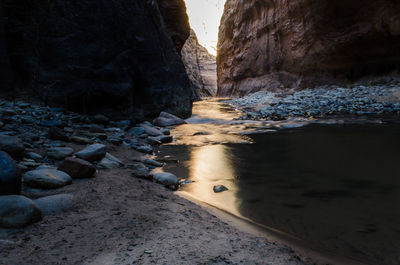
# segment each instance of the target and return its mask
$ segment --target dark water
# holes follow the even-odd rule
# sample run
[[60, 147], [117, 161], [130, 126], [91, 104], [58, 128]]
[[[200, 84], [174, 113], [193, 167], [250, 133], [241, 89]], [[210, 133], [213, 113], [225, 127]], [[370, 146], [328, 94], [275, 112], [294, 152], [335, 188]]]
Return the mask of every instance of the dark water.
[[[182, 162], [178, 164], [169, 164], [165, 170], [175, 173], [181, 177], [187, 177], [196, 182], [181, 187], [199, 199], [236, 214], [296, 236], [315, 246], [322, 248], [372, 264], [400, 264], [400, 125], [359, 126], [345, 125], [320, 126], [313, 125], [298, 129], [282, 131], [276, 133], [253, 136], [255, 144], [238, 144], [210, 145], [198, 147], [190, 146], [164, 146], [160, 153], [173, 154]], [[212, 191], [213, 186], [220, 184], [227, 186], [229, 191], [217, 194]]]

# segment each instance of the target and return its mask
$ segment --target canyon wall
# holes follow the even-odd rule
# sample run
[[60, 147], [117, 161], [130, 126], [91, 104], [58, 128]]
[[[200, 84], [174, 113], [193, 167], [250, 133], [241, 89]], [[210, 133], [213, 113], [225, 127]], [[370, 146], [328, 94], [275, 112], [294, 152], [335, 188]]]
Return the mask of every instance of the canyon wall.
[[341, 83], [355, 80], [364, 76], [386, 73], [399, 68], [400, 64], [400, 2], [395, 0], [271, 0], [227, 0], [220, 27], [217, 62], [218, 68], [218, 95], [238, 95], [239, 96], [261, 90], [275, 90], [287, 88], [303, 88], [323, 84]]
[[208, 52], [206, 48], [199, 44], [195, 31], [191, 30], [190, 36], [183, 47], [181, 54], [182, 54], [182, 59], [189, 77], [197, 93], [201, 97], [206, 97], [215, 96], [217, 91], [217, 85], [216, 58]]
[[51, 0], [3, 0], [0, 4], [0, 78], [2, 95], [35, 97], [52, 106], [63, 106], [75, 111], [91, 114], [100, 113], [116, 118], [144, 118], [157, 116], [162, 109], [183, 116], [189, 115], [194, 94], [179, 53], [190, 33], [190, 28], [183, 0], [85, 0], [78, 1]]

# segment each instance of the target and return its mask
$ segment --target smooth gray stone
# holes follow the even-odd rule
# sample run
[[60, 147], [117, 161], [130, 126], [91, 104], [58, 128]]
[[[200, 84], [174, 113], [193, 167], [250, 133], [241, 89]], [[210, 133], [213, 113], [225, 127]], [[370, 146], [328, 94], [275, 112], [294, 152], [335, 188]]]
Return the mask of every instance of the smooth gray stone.
[[72, 155], [73, 153], [73, 149], [68, 147], [52, 147], [47, 150], [47, 155], [52, 158], [58, 160], [62, 160]]
[[69, 194], [60, 194], [56, 195], [50, 196], [40, 198], [35, 200], [34, 203], [39, 207], [42, 212], [43, 216], [46, 216], [60, 213], [71, 209], [74, 205], [74, 196]]
[[25, 173], [23, 178], [26, 185], [36, 188], [49, 189], [59, 188], [68, 185], [72, 183], [72, 179], [67, 173], [54, 169], [41, 169], [29, 171]]
[[7, 228], [21, 228], [38, 221], [42, 219], [42, 214], [40, 210], [33, 201], [23, 196], [17, 195], [11, 195], [7, 196], [0, 196], [0, 227]]
[[108, 153], [106, 153], [106, 156], [102, 159], [98, 165], [99, 165], [99, 167], [107, 169], [111, 169], [120, 168], [122, 165], [123, 167], [123, 162], [122, 162], [117, 158]]
[[152, 159], [148, 159], [150, 158], [144, 160], [145, 165], [146, 164], [157, 167], [161, 167], [165, 164], [159, 162]]
[[221, 193], [219, 192], [227, 191], [228, 189], [228, 188], [222, 185], [217, 185], [213, 187], [213, 191], [216, 193]]
[[179, 181], [177, 177], [174, 174], [166, 172], [161, 172], [163, 173], [158, 173], [154, 174], [153, 178], [156, 182], [166, 186], [174, 186], [178, 185]]
[[161, 136], [164, 134], [161, 131], [155, 128], [145, 124], [140, 124], [140, 128], [141, 126], [145, 131], [145, 133], [151, 136]]
[[106, 146], [102, 144], [93, 144], [91, 145], [90, 145], [85, 148], [77, 153], [76, 154], [77, 157], [91, 162], [101, 160], [106, 154]]

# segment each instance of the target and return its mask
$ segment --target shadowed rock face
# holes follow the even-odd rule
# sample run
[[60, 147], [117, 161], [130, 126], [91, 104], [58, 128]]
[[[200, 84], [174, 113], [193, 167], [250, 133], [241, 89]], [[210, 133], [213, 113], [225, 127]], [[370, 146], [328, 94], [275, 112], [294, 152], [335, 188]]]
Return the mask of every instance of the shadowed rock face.
[[65, 106], [72, 110], [91, 114], [100, 113], [116, 118], [132, 117], [139, 118], [157, 116], [163, 110], [185, 116], [190, 113], [193, 93], [179, 53], [182, 46], [190, 32], [185, 6], [182, 0], [159, 0], [155, 1], [145, 0], [97, 0], [69, 1], [57, 0], [53, 1], [41, 0], [37, 1], [6, 0], [2, 2], [2, 16], [0, 22], [0, 72], [8, 71], [6, 65], [11, 65], [10, 74], [0, 80], [12, 77], [13, 86], [7, 89], [17, 88], [29, 95], [33, 95], [50, 105]]
[[317, 0], [227, 0], [220, 28], [217, 63], [219, 95], [241, 95], [261, 90], [274, 90], [284, 88], [302, 88], [322, 84], [342, 82], [373, 74], [379, 74], [388, 72], [399, 67], [400, 63], [400, 1], [388, 0]]
[[216, 61], [216, 57], [208, 53], [207, 49], [199, 44], [195, 31], [191, 30], [190, 36], [183, 47], [182, 52], [182, 59], [189, 77], [198, 95], [202, 97], [206, 97], [215, 96], [217, 91], [217, 84]]

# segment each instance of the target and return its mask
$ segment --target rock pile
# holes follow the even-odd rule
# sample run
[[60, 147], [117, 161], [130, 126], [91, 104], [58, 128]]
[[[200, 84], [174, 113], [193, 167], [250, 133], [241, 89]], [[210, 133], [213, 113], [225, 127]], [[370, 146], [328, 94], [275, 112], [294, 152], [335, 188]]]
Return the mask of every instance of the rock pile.
[[[23, 187], [37, 191], [39, 197], [43, 196], [42, 190], [54, 189], [62, 193], [62, 187], [72, 184], [74, 179], [90, 178], [95, 176], [97, 169], [114, 169], [124, 167], [132, 172], [133, 176], [146, 178], [167, 186], [178, 186], [178, 177], [168, 173], [160, 173], [153, 176], [151, 169], [165, 165], [150, 158], [146, 154], [153, 154], [153, 146], [174, 141], [167, 128], [162, 128], [146, 122], [133, 126], [129, 120], [113, 121], [102, 115], [92, 117], [71, 112], [61, 108], [53, 108], [32, 105], [24, 102], [11, 102], [0, 99], [0, 151], [0, 196], [0, 227], [10, 228], [17, 227], [23, 227], [39, 220], [44, 216], [57, 213], [71, 209], [75, 201], [72, 194], [61, 194], [39, 198], [34, 201], [25, 196], [19, 195]], [[122, 145], [143, 153], [141, 160], [126, 165], [108, 151]], [[173, 115], [163, 112], [158, 119], [159, 125], [166, 126], [185, 123], [184, 121]]]
[[266, 91], [262, 91], [251, 94], [242, 98], [236, 99], [228, 102], [245, 112], [241, 119], [263, 119], [282, 120], [291, 117], [325, 117], [331, 115], [391, 115], [400, 113], [400, 84], [396, 82], [391, 84], [371, 86], [356, 85], [352, 88], [345, 88], [334, 86], [324, 86], [313, 89], [308, 89], [287, 93], [279, 93]]

